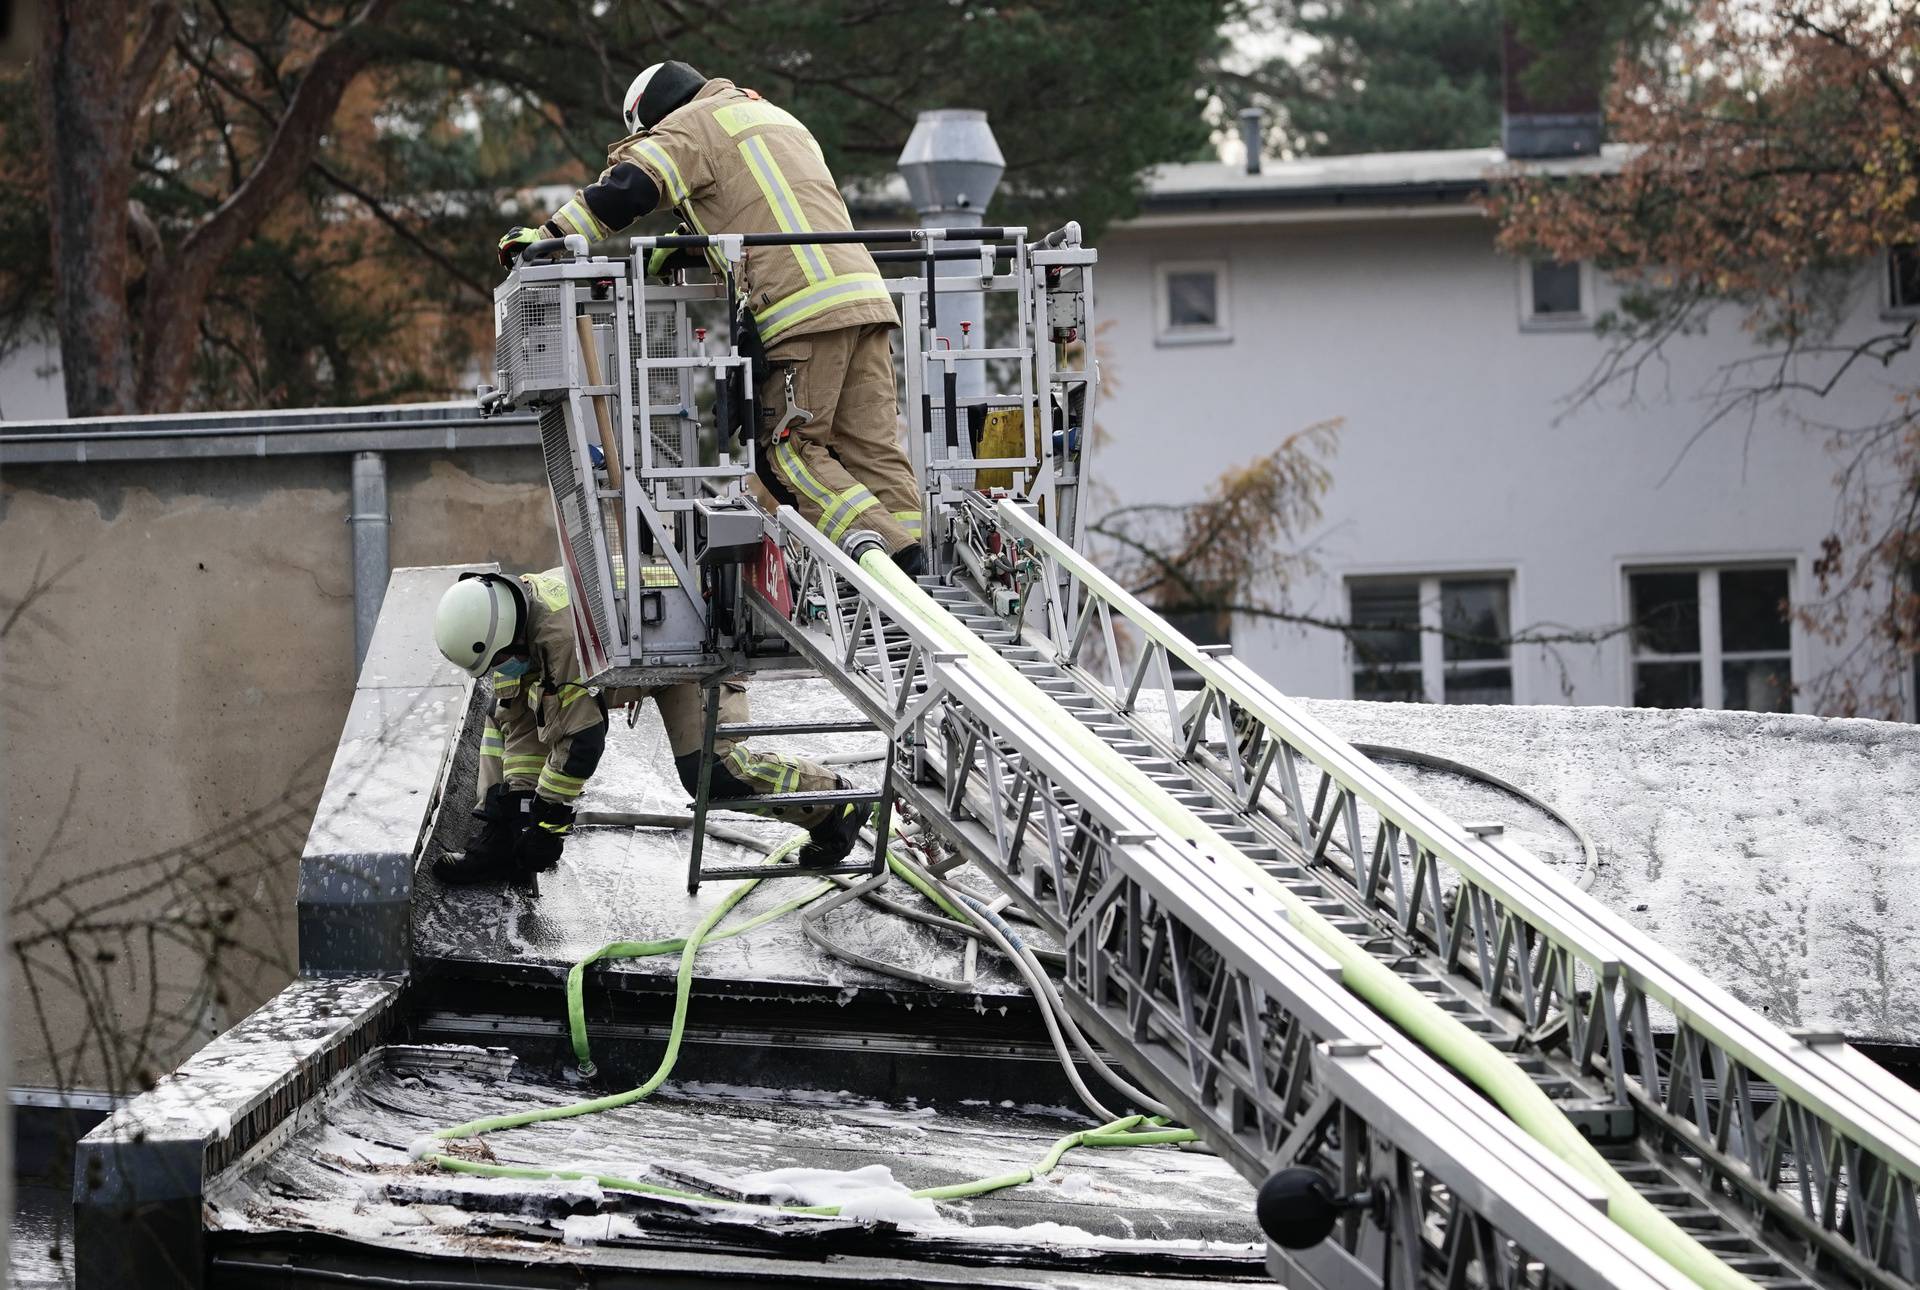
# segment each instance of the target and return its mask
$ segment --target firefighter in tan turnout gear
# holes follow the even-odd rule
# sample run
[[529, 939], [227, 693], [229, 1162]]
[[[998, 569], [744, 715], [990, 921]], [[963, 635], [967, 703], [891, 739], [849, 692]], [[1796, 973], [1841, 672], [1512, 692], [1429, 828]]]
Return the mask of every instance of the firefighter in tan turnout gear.
[[[776, 493], [836, 543], [853, 527], [874, 530], [903, 569], [916, 576], [924, 572], [920, 491], [901, 441], [890, 343], [898, 315], [869, 252], [857, 243], [751, 247], [740, 273], [741, 300], [765, 347], [767, 376], [758, 390], [758, 453]], [[503, 265], [536, 240], [578, 233], [592, 242], [605, 239], [664, 203], [672, 206], [696, 234], [843, 232], [853, 228], [847, 208], [816, 142], [799, 120], [754, 92], [672, 61], [651, 66], [634, 80], [624, 103], [628, 135], [610, 147], [608, 169], [537, 228], [515, 228], [499, 242]], [[789, 407], [805, 410], [812, 419], [795, 425]]]
[[[442, 654], [473, 677], [492, 672], [493, 706], [482, 739], [475, 814], [483, 823], [466, 853], [437, 860], [433, 873], [445, 883], [470, 883], [516, 879], [555, 867], [573, 823], [575, 801], [600, 763], [607, 741], [610, 710], [652, 699], [659, 708], [682, 784], [696, 794], [705, 711], [702, 690], [694, 681], [659, 687], [600, 690], [586, 685], [576, 657], [565, 576], [557, 569], [514, 577], [496, 574], [465, 574], [444, 594], [435, 617], [435, 638]], [[709, 792], [715, 801], [763, 793], [849, 788], [851, 783], [811, 761], [753, 751], [743, 742], [717, 742]], [[791, 819], [811, 833], [797, 860], [802, 868], [830, 867], [850, 853], [866, 816], [862, 807], [841, 804], [795, 812]], [[744, 683], [725, 681], [718, 718], [724, 723], [745, 722], [749, 715]]]

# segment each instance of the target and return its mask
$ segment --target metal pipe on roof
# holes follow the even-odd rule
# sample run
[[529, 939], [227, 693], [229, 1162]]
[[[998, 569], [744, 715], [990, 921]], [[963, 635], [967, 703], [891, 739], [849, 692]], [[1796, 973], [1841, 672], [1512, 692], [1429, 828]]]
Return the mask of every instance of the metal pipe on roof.
[[[947, 227], [955, 239], [983, 226], [984, 216], [1004, 170], [1004, 160], [984, 111], [968, 109], [922, 110], [897, 163], [924, 228]], [[953, 348], [987, 347], [983, 292], [941, 292], [940, 313], [970, 325], [971, 337], [956, 329], [945, 336]], [[986, 371], [981, 363], [963, 363], [953, 369], [959, 399], [977, 399], [986, 393]], [[936, 272], [941, 276], [980, 276], [978, 256], [969, 263], [941, 258]]]
[[388, 489], [384, 456], [376, 451], [359, 451], [352, 458], [351, 510], [347, 519], [350, 527], [354, 606], [355, 663], [356, 673], [365, 660], [390, 577]]

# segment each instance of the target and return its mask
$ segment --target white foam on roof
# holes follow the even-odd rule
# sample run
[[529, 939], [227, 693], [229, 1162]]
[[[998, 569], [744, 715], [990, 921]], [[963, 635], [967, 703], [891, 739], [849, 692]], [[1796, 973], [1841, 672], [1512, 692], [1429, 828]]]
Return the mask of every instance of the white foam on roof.
[[[1778, 1024], [1839, 1028], [1853, 1038], [1920, 1043], [1920, 727], [1897, 723], [1749, 713], [1545, 706], [1500, 707], [1307, 701], [1313, 715], [1354, 742], [1394, 745], [1450, 758], [1491, 772], [1542, 797], [1592, 835], [1600, 860], [1592, 894]], [[1500, 822], [1506, 838], [1573, 876], [1581, 869], [1580, 849], [1564, 827], [1508, 794], [1445, 773], [1385, 762], [1383, 769], [1462, 822]]]
[[745, 1192], [770, 1196], [777, 1203], [838, 1206], [839, 1217], [856, 1220], [930, 1225], [939, 1222], [939, 1213], [932, 1201], [912, 1195], [910, 1189], [894, 1178], [891, 1169], [883, 1164], [873, 1164], [849, 1170], [791, 1167], [751, 1173], [734, 1179], [732, 1184]]
[[1606, 174], [1617, 170], [1633, 153], [1627, 145], [1608, 144], [1598, 154], [1515, 163], [1500, 148], [1483, 148], [1375, 153], [1263, 161], [1260, 171], [1248, 174], [1243, 164], [1214, 161], [1167, 164], [1148, 172], [1145, 196], [1149, 200], [1203, 192], [1240, 191], [1250, 195], [1268, 190], [1279, 196], [1291, 190], [1381, 187], [1480, 180], [1507, 170], [1546, 175]]

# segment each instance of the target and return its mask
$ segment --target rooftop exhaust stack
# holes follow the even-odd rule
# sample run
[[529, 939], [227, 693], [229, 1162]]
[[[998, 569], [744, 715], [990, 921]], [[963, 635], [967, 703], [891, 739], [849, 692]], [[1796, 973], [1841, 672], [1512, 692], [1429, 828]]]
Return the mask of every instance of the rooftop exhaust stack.
[[954, 226], [979, 225], [1005, 168], [1004, 159], [983, 110], [941, 109], [921, 112], [896, 164], [908, 187], [911, 201], [925, 223]]
[[[923, 227], [979, 227], [1006, 165], [984, 110], [962, 109], [922, 110], [896, 164], [905, 181]], [[988, 345], [984, 320], [984, 295], [941, 292], [940, 313], [947, 329], [963, 319], [972, 325], [973, 345]], [[979, 362], [959, 363], [956, 375], [957, 395], [963, 399], [984, 397], [986, 372]], [[979, 265], [958, 261], [942, 261], [936, 271], [944, 276], [979, 275]], [[956, 330], [948, 339], [957, 348], [967, 347], [969, 336]]]
[[1601, 78], [1597, 59], [1588, 58], [1568, 72], [1565, 81], [1546, 94], [1536, 98], [1525, 85], [1528, 69], [1544, 54], [1568, 55], [1602, 48], [1604, 36], [1597, 19], [1567, 34], [1559, 50], [1535, 50], [1522, 43], [1512, 22], [1503, 23], [1503, 96], [1502, 147], [1510, 159], [1536, 159], [1597, 154], [1602, 143]]
[[1248, 174], [1261, 174], [1265, 113], [1263, 109], [1256, 107], [1240, 109], [1238, 116], [1241, 137], [1245, 151], [1245, 169]]

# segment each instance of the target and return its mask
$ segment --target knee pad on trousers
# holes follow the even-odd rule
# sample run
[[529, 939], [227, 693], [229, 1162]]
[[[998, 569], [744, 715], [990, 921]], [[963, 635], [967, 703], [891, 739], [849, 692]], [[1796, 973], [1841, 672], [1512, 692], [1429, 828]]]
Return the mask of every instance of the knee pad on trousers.
[[[736, 775], [725, 758], [716, 758], [712, 765], [710, 776], [710, 799], [716, 799], [754, 795], [758, 791]], [[675, 758], [675, 764], [680, 780], [689, 796], [698, 797], [701, 753], [694, 752]]]

